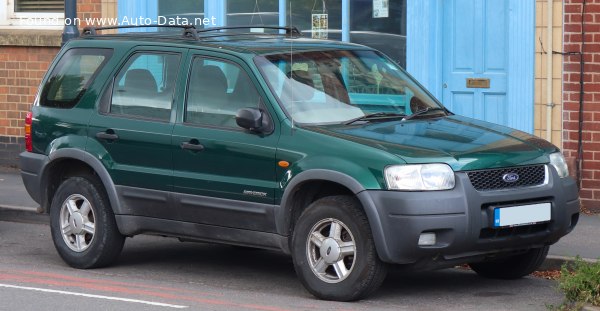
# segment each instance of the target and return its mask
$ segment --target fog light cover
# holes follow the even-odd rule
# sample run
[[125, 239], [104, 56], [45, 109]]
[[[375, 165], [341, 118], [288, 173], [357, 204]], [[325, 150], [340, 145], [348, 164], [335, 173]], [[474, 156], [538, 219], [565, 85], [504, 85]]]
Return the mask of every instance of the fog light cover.
[[436, 234], [431, 232], [426, 232], [428, 233], [422, 233], [419, 238], [418, 245], [421, 246], [432, 246], [436, 244]]

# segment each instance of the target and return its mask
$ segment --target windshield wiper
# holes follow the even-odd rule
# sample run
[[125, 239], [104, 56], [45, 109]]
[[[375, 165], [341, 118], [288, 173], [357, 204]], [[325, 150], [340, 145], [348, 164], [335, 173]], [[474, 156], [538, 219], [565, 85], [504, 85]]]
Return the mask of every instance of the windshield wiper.
[[445, 108], [437, 107], [427, 107], [427, 108], [417, 111], [410, 115], [403, 118], [403, 120], [410, 120], [414, 118], [425, 114], [430, 112], [437, 111], [443, 111], [446, 115], [447, 111]]
[[362, 121], [366, 121], [384, 119], [395, 118], [406, 117], [406, 114], [383, 112], [376, 112], [378, 113], [373, 113], [352, 119], [351, 119], [344, 123], [346, 125], [350, 125], [356, 122]]

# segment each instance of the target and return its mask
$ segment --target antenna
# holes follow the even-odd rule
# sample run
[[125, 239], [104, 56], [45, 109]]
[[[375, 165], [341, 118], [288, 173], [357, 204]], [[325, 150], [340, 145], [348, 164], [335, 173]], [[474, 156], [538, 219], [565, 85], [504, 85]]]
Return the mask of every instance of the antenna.
[[258, 0], [256, 0], [255, 3], [254, 10], [253, 8], [253, 13], [251, 17], [250, 25], [253, 25], [253, 22], [254, 16], [257, 12], [260, 20], [261, 25], [265, 25], [263, 19], [262, 21], [261, 11], [259, 7]]
[[[290, 81], [291, 88], [291, 92], [290, 97], [292, 102], [291, 105], [291, 120], [292, 134], [295, 127], [294, 118], [295, 108], [294, 110], [295, 105], [294, 92], [294, 81]], [[293, 77], [293, 44], [294, 40], [290, 40], [290, 79], [294, 80]], [[289, 12], [290, 22], [290, 26], [293, 26], [292, 13], [292, 1], [290, 0], [289, 3], [290, 8]]]

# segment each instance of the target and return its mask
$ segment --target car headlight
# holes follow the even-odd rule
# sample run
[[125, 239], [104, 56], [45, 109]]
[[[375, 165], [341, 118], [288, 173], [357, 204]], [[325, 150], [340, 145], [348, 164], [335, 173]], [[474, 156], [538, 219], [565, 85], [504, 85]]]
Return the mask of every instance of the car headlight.
[[398, 165], [386, 167], [385, 172], [385, 177], [388, 190], [395, 190], [422, 191], [429, 190], [444, 190], [453, 189], [455, 185], [455, 179], [453, 170], [447, 164], [423, 164], [421, 165]]
[[561, 152], [557, 152], [549, 155], [550, 160], [550, 164], [557, 170], [558, 174], [561, 178], [567, 177], [569, 175], [568, 168], [566, 161], [562, 153]]

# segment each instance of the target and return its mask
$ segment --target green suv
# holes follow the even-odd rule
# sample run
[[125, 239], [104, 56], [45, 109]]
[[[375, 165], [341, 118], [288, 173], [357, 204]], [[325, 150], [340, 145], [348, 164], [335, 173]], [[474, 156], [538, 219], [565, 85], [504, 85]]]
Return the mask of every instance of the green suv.
[[578, 189], [558, 148], [541, 139], [513, 129], [452, 114], [394, 62], [376, 50], [359, 45], [302, 38], [296, 28], [274, 27], [245, 30], [234, 27], [198, 30], [186, 26], [182, 31], [98, 35], [92, 27], [63, 47], [43, 79], [35, 102], [26, 120], [26, 151], [21, 154], [22, 179], [29, 193], [50, 216], [52, 238], [59, 255], [71, 266], [84, 269], [109, 265], [117, 260], [125, 238], [144, 233], [191, 240], [279, 250], [291, 255], [297, 275], [308, 291], [321, 299], [347, 301], [361, 299], [377, 289], [391, 264], [414, 270], [440, 269], [466, 263], [483, 277], [515, 279], [533, 272], [545, 259], [549, 246], [571, 231], [579, 219]]

